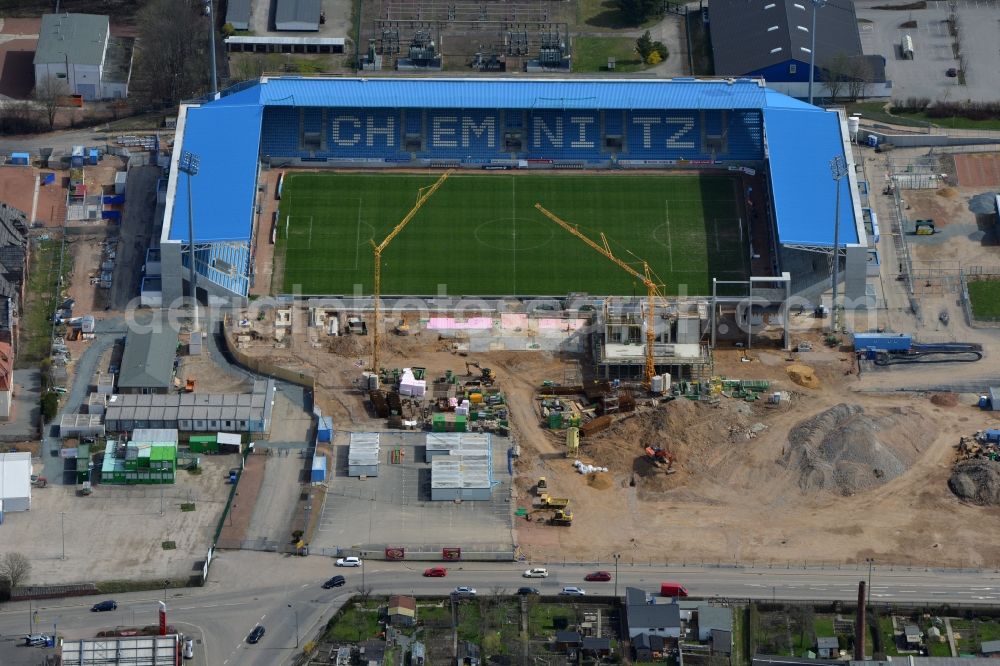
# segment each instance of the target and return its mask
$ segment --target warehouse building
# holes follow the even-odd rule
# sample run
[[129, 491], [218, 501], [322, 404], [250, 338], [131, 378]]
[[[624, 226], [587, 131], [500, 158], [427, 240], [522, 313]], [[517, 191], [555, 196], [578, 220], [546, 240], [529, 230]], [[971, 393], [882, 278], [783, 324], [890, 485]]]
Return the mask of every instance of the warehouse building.
[[123, 99], [127, 97], [131, 71], [134, 39], [111, 36], [109, 17], [105, 15], [62, 13], [42, 16], [34, 59], [35, 85], [40, 85], [50, 79], [66, 83], [66, 94], [81, 95], [84, 100]]
[[132, 394], [166, 393], [172, 388], [174, 372], [174, 361], [176, 356], [178, 340], [177, 331], [164, 323], [152, 324], [145, 330], [130, 330], [127, 335], [117, 383], [119, 393]]
[[243, 31], [250, 30], [250, 23], [252, 12], [252, 0], [228, 0], [225, 22], [231, 25], [234, 29]]
[[275, 387], [274, 380], [256, 380], [250, 393], [229, 393], [225, 394], [193, 393], [158, 395], [115, 395], [109, 400], [105, 415], [107, 431], [114, 432], [130, 431], [138, 428], [175, 429], [186, 432], [208, 432], [221, 431], [244, 433], [266, 434], [270, 429]]
[[77, 640], [65, 640], [62, 645], [61, 662], [63, 666], [113, 666], [117, 665], [142, 666], [177, 666], [182, 663], [181, 650], [181, 641], [178, 635], [164, 636], [120, 637], [107, 637]]
[[351, 433], [348, 457], [348, 475], [352, 477], [377, 477], [380, 451], [380, 438], [379, 433]]
[[4, 514], [14, 512], [29, 511], [31, 502], [31, 477], [32, 471], [31, 454], [27, 452], [14, 452], [10, 453], [0, 453], [0, 522], [2, 522]]
[[321, 0], [277, 0], [275, 12], [275, 26], [277, 31], [319, 31], [321, 12]]
[[482, 501], [490, 500], [494, 483], [492, 476], [492, 436], [487, 433], [428, 433], [425, 439], [425, 460], [431, 464], [431, 500], [436, 501], [452, 501], [459, 500]]

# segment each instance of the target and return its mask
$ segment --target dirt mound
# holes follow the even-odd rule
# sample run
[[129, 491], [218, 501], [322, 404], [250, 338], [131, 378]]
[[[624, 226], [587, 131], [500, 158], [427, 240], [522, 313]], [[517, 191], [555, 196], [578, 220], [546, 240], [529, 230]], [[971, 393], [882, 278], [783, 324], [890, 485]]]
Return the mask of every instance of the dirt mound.
[[936, 393], [931, 396], [930, 400], [932, 404], [945, 407], [955, 407], [958, 403], [958, 398], [956, 394], [952, 393]]
[[809, 366], [801, 364], [793, 364], [786, 367], [786, 372], [792, 381], [801, 386], [815, 389], [820, 387], [820, 381], [816, 376], [814, 370]]
[[605, 474], [592, 473], [592, 474], [587, 475], [587, 483], [589, 487], [599, 490], [604, 490], [609, 489], [612, 485], [611, 479]]
[[946, 198], [950, 199], [954, 199], [958, 197], [959, 193], [953, 188], [949, 187], [944, 187], [937, 190], [937, 195]]
[[865, 410], [862, 406], [842, 403], [799, 423], [789, 432], [787, 449], [781, 462], [799, 474], [799, 487], [806, 492], [828, 491], [848, 495], [873, 489], [903, 474], [917, 457], [934, 441], [937, 431], [935, 424], [916, 409], [902, 408]]
[[981, 459], [960, 460], [954, 467], [952, 475], [947, 483], [951, 491], [962, 500], [979, 505], [1000, 505], [1000, 462]]
[[331, 338], [328, 343], [330, 352], [345, 357], [359, 357], [364, 356], [371, 351], [369, 346], [365, 344], [364, 339], [359, 336], [353, 335], [346, 335]]

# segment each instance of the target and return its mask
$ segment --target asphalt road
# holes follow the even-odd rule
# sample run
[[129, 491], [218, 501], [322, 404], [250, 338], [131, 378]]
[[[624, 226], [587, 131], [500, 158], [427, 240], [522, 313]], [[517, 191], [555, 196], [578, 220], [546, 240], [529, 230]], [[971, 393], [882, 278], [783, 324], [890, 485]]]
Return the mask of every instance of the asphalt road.
[[[285, 664], [296, 652], [296, 630], [302, 646], [362, 584], [376, 594], [403, 593], [418, 595], [444, 595], [458, 585], [473, 585], [482, 595], [499, 586], [510, 592], [525, 584], [539, 588], [543, 594], [556, 594], [565, 585], [580, 585], [591, 595], [613, 595], [615, 583], [583, 583], [584, 574], [599, 567], [591, 565], [548, 565], [550, 578], [527, 580], [520, 577], [523, 569], [544, 563], [467, 563], [450, 567], [446, 579], [423, 579], [421, 563], [368, 562], [363, 579], [360, 569], [336, 569], [327, 557], [295, 558], [267, 553], [222, 554], [211, 576], [207, 587], [167, 592], [168, 621], [182, 631], [201, 639], [195, 664]], [[624, 565], [619, 567], [617, 593], [623, 595], [626, 584], [654, 591], [662, 580], [681, 581], [694, 596], [706, 598], [788, 600], [856, 600], [858, 580], [867, 579], [868, 569], [707, 568]], [[1000, 604], [1000, 572], [971, 572], [873, 567], [871, 597], [872, 603]], [[101, 628], [154, 624], [162, 591], [116, 595], [118, 611], [92, 614], [88, 609], [98, 599], [91, 597], [43, 601], [31, 606], [38, 611], [36, 631], [49, 631], [55, 621], [62, 635], [72, 637], [91, 636]], [[0, 609], [0, 636], [23, 635], [29, 631], [29, 604], [11, 603]], [[320, 588], [322, 581], [337, 572], [349, 578], [346, 587], [327, 591]], [[258, 621], [266, 627], [266, 634], [258, 645], [247, 645], [244, 638]], [[600, 567], [614, 571], [613, 565]]]

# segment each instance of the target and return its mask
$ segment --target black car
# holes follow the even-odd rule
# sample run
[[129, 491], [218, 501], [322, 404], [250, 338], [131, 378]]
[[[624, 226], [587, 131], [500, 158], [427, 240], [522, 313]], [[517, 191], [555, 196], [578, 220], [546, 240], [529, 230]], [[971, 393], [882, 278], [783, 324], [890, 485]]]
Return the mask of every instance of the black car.
[[115, 610], [117, 609], [117, 605], [116, 601], [112, 600], [106, 600], [96, 604], [91, 607], [91, 612], [103, 612]]
[[515, 594], [523, 596], [532, 595], [537, 595], [541, 593], [537, 588], [529, 587], [520, 587]]
[[247, 643], [252, 644], [256, 644], [261, 639], [265, 632], [265, 628], [261, 625], [257, 625], [250, 633], [247, 637]]
[[325, 582], [322, 586], [323, 589], [328, 589], [343, 586], [346, 582], [345, 577], [341, 575], [337, 575]]

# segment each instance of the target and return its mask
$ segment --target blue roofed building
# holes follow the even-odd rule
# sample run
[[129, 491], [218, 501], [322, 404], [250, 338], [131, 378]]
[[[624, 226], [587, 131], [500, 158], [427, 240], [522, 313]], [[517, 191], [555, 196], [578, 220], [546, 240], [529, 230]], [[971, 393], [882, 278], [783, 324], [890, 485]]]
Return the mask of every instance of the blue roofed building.
[[[190, 244], [188, 190], [190, 185], [195, 223], [194, 248], [200, 300], [247, 299], [256, 279], [254, 248], [259, 236], [267, 244], [274, 221], [260, 218], [261, 170], [283, 168], [483, 168], [666, 169], [675, 168], [765, 174], [766, 206], [752, 222], [763, 230], [753, 241], [767, 244], [752, 250], [774, 258], [766, 276], [790, 272], [794, 292], [820, 289], [823, 278], [829, 281], [827, 257], [832, 253], [837, 183], [830, 175], [830, 159], [840, 157], [849, 167], [840, 187], [839, 226], [847, 298], [864, 297], [867, 243], [845, 118], [766, 88], [761, 79], [699, 80], [692, 78], [659, 79], [405, 78], [313, 78], [278, 76], [237, 84], [214, 99], [184, 104], [179, 111], [160, 242], [161, 300], [167, 306], [184, 293]], [[193, 151], [200, 159], [199, 173], [189, 179], [178, 169], [182, 151]]]

